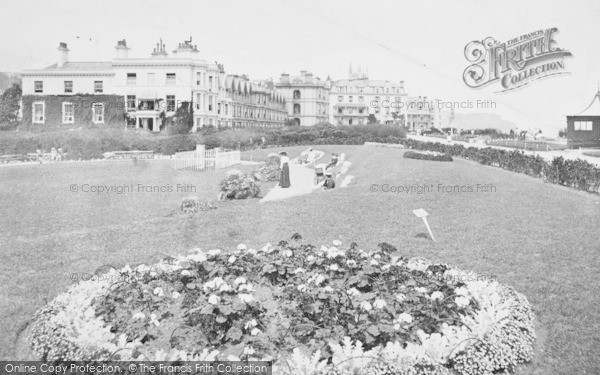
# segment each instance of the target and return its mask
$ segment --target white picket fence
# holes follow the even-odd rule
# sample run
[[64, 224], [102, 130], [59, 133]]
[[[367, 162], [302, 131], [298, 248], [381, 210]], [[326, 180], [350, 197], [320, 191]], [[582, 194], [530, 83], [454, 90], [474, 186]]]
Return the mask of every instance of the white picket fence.
[[240, 164], [241, 159], [240, 150], [230, 151], [222, 151], [218, 149], [206, 150], [204, 145], [197, 145], [196, 150], [176, 153], [173, 160], [175, 169], [180, 170], [195, 170], [216, 169], [225, 168], [233, 165]]

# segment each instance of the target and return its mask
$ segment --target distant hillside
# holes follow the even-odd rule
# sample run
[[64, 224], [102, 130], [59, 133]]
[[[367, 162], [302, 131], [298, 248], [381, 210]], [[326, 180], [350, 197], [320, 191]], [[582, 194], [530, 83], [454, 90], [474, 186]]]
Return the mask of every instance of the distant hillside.
[[506, 133], [515, 128], [516, 124], [510, 121], [504, 120], [497, 114], [485, 113], [471, 113], [465, 114], [455, 113], [455, 117], [452, 126], [461, 129], [475, 129], [494, 128]]
[[11, 87], [14, 83], [21, 85], [21, 80], [20, 75], [19, 75], [15, 73], [4, 72], [0, 72], [0, 94], [4, 92], [7, 88]]

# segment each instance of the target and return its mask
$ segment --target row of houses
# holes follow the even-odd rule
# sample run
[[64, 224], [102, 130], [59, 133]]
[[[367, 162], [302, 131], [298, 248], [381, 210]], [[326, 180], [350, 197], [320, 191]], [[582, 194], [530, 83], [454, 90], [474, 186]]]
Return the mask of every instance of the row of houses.
[[204, 61], [191, 38], [181, 43], [169, 54], [161, 39], [147, 58], [129, 57], [130, 48], [125, 40], [118, 41], [115, 47], [115, 56], [111, 61], [75, 62], [69, 60], [69, 50], [66, 43], [60, 43], [58, 50], [58, 62], [46, 68], [22, 72], [23, 95], [22, 112], [24, 126], [34, 129], [66, 128], [75, 127], [126, 127], [144, 129], [156, 132], [163, 129], [167, 118], [174, 116], [183, 103], [191, 103], [193, 122], [192, 131], [205, 126], [238, 128], [245, 127], [280, 127], [287, 123], [306, 126], [327, 122], [335, 124], [358, 125], [375, 121], [388, 124], [403, 124], [413, 129], [426, 129], [430, 127], [443, 127], [441, 113], [434, 108], [410, 107], [400, 104], [415, 99], [406, 95], [403, 82], [369, 80], [367, 72], [354, 72], [350, 66], [348, 79], [333, 81], [328, 77], [325, 81], [304, 70], [297, 77], [283, 73], [277, 83], [272, 80], [252, 81], [245, 74], [227, 74], [222, 63]]

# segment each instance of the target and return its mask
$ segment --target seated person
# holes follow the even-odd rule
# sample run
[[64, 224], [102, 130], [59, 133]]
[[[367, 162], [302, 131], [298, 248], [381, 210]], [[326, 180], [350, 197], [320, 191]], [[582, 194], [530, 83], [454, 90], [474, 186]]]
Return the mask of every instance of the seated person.
[[299, 159], [302, 164], [305, 164], [310, 163], [311, 160], [313, 155], [313, 149], [312, 147], [302, 152]]
[[332, 177], [332, 173], [331, 171], [327, 171], [325, 174], [326, 177], [323, 183], [323, 189], [326, 190], [335, 188], [335, 181]]
[[332, 158], [331, 162], [327, 165], [326, 169], [329, 169], [337, 165], [338, 161], [338, 155], [336, 153], [332, 153]]

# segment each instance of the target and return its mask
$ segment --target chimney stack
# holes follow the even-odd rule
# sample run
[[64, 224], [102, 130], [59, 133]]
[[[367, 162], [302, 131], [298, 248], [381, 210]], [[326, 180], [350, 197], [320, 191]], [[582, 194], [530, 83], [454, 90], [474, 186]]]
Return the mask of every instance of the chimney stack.
[[127, 47], [126, 40], [124, 39], [117, 42], [117, 46], [115, 47], [116, 51], [116, 58], [128, 58], [128, 54], [129, 48]]
[[309, 84], [313, 84], [314, 83], [313, 78], [313, 74], [311, 73], [305, 73], [305, 83]]
[[290, 80], [289, 81], [290, 76], [289, 74], [283, 73], [282, 73], [280, 81], [283, 84], [289, 84]]
[[68, 62], [68, 55], [69, 49], [67, 48], [67, 44], [63, 42], [60, 42], [58, 47], [59, 53], [58, 67], [60, 67], [64, 66], [64, 64]]
[[167, 57], [168, 55], [165, 49], [165, 45], [162, 41], [162, 37], [156, 44], [156, 46], [151, 54], [152, 57]]

